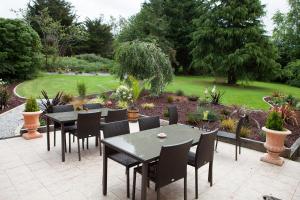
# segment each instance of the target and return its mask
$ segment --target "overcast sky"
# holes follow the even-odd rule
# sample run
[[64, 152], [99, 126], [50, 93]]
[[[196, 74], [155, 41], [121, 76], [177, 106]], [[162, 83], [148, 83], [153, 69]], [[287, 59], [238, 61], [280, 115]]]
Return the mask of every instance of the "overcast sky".
[[[141, 5], [145, 0], [67, 0], [75, 7], [76, 13], [79, 17], [79, 21], [83, 21], [86, 17], [93, 18], [100, 16], [102, 13], [107, 19], [109, 16], [113, 16], [117, 18], [120, 16], [126, 17], [126, 18], [140, 11]], [[261, 0], [263, 4], [266, 4], [266, 10], [267, 14], [263, 20], [267, 30], [270, 34], [273, 29], [273, 23], [271, 18], [278, 9], [283, 12], [287, 12], [289, 8], [288, 5], [287, 0]], [[11, 18], [15, 18], [16, 16], [10, 9], [18, 10], [20, 8], [25, 8], [29, 0], [0, 0], [0, 17]]]

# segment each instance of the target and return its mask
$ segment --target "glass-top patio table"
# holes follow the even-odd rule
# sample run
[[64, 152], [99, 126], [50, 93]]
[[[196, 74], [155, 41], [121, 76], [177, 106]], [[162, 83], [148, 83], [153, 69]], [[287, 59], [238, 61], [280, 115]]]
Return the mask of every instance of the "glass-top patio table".
[[65, 137], [64, 124], [77, 121], [78, 115], [78, 113], [98, 112], [101, 112], [101, 117], [106, 117], [109, 110], [113, 110], [114, 109], [106, 108], [103, 108], [99, 109], [92, 109], [85, 111], [77, 111], [67, 112], [49, 113], [45, 114], [45, 115], [47, 119], [46, 121], [47, 125], [47, 150], [50, 151], [50, 120], [51, 120], [60, 124], [61, 126], [61, 144], [62, 162], [66, 161], [65, 160], [65, 142], [66, 138]]
[[[164, 126], [135, 133], [128, 134], [109, 138], [102, 140], [103, 145], [104, 143], [103, 166], [103, 175], [102, 179], [103, 189], [103, 195], [107, 195], [107, 150], [112, 149], [124, 153], [136, 159], [142, 163], [142, 182], [141, 199], [144, 200], [146, 199], [146, 194], [148, 171], [148, 163], [159, 158], [160, 153], [162, 145], [172, 145], [182, 143], [187, 141], [193, 139], [193, 145], [196, 145], [198, 143], [200, 136], [203, 132], [199, 130], [186, 125], [172, 125]], [[166, 133], [167, 137], [165, 138], [160, 138], [156, 135], [159, 133]]]

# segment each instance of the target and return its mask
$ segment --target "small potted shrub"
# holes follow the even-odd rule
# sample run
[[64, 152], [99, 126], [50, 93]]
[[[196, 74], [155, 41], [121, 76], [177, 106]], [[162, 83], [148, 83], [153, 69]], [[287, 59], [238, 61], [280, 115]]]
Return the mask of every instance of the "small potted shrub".
[[23, 111], [24, 122], [24, 126], [27, 130], [27, 133], [22, 134], [23, 138], [24, 138], [28, 140], [31, 139], [42, 137], [42, 136], [37, 130], [37, 129], [40, 125], [39, 118], [42, 111], [40, 111], [35, 98], [31, 97], [32, 98], [27, 99], [24, 112]]
[[284, 121], [279, 113], [275, 111], [273, 111], [269, 113], [266, 123], [266, 126], [261, 129], [265, 132], [266, 132], [266, 141], [264, 144], [265, 148], [267, 149], [267, 153], [261, 158], [261, 162], [262, 161], [277, 165], [282, 166], [284, 162], [284, 160], [278, 155], [285, 150], [284, 143], [285, 139], [287, 135], [291, 134], [291, 131], [288, 130], [283, 128]]
[[134, 122], [138, 120], [139, 116], [139, 110], [137, 105], [137, 101], [139, 98], [144, 88], [143, 86], [143, 82], [140, 82], [132, 76], [129, 76], [128, 79], [128, 84], [131, 89], [132, 96], [131, 94], [131, 96], [132, 98], [128, 108], [128, 120], [132, 122]]

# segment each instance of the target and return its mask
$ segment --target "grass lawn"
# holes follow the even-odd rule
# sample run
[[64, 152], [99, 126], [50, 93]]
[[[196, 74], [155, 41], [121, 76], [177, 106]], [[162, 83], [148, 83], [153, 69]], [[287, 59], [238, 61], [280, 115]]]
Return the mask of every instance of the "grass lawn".
[[[42, 89], [46, 90], [51, 97], [58, 91], [64, 91], [77, 96], [76, 87], [77, 82], [84, 81], [87, 85], [87, 94], [100, 93], [117, 87], [119, 83], [118, 79], [112, 76], [100, 76], [60, 75], [48, 75], [45, 74], [34, 80], [27, 81], [18, 86], [17, 91], [19, 95], [27, 97], [31, 96], [38, 97]], [[269, 95], [274, 91], [280, 91], [286, 94], [291, 94], [300, 99], [300, 88], [293, 87], [281, 84], [260, 82], [251, 82], [247, 85], [243, 86], [228, 86], [224, 84], [217, 84], [217, 88], [225, 92], [222, 102], [227, 105], [231, 105], [232, 104], [245, 106], [249, 108], [260, 109], [266, 110], [270, 107], [262, 101], [262, 97]], [[174, 81], [167, 87], [166, 91], [174, 92], [178, 90], [183, 90], [186, 95], [196, 95], [203, 97], [204, 90], [208, 87], [212, 87], [214, 84], [214, 78], [201, 77], [197, 76], [191, 76], [187, 77], [179, 76], [174, 78]]]

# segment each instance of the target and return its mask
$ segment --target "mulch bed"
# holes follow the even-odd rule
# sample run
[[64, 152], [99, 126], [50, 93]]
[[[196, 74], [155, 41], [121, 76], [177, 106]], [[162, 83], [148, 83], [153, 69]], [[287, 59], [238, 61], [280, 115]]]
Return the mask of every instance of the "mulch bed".
[[[142, 97], [137, 101], [140, 110], [140, 114], [151, 116], [160, 116], [160, 118], [168, 120], [164, 115], [164, 113], [170, 104], [167, 99], [169, 95], [173, 96], [175, 100], [172, 104], [177, 106], [179, 115], [179, 123], [195, 125], [187, 122], [187, 113], [193, 112], [197, 110], [198, 102], [196, 101], [189, 101], [187, 97], [179, 96], [174, 95], [176, 94], [169, 93], [165, 93], [158, 97], [152, 97], [146, 93], [142, 95]], [[264, 142], [265, 138], [261, 134], [261, 127], [264, 126], [268, 113], [260, 110], [251, 110], [248, 112], [250, 119], [256, 119], [254, 120], [250, 120], [250, 127], [252, 131], [248, 138], [258, 141]], [[291, 135], [287, 136], [285, 143], [286, 147], [291, 147], [294, 142], [300, 137], [300, 127], [293, 126], [288, 124], [286, 128], [292, 131]], [[231, 113], [239, 108], [235, 106], [215, 105], [211, 105], [209, 106], [221, 116], [225, 109]], [[141, 108], [141, 104], [145, 103], [152, 103], [156, 106], [151, 110]], [[209, 128], [211, 129], [215, 128], [220, 127], [220, 119], [219, 121], [213, 122], [209, 124]], [[238, 121], [238, 114], [230, 116]], [[113, 105], [111, 105], [112, 109], [116, 107], [116, 102], [113, 101]]]
[[5, 109], [1, 110], [0, 109], [0, 114], [5, 112], [18, 106], [24, 103], [25, 101], [25, 100], [14, 95], [13, 91], [15, 87], [18, 83], [13, 83], [8, 85], [8, 89], [11, 96], [10, 97], [8, 102], [8, 106]]

